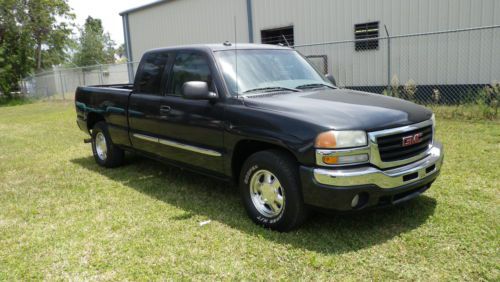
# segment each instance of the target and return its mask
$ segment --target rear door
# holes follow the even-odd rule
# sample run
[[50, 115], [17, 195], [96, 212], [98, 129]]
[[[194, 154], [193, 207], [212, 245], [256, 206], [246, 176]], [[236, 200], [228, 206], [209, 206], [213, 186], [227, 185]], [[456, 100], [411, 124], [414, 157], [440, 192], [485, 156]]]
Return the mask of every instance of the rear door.
[[138, 69], [138, 76], [136, 79], [134, 89], [129, 99], [128, 117], [129, 123], [129, 132], [132, 145], [135, 149], [150, 153], [157, 153], [161, 147], [157, 142], [157, 138], [161, 133], [161, 127], [166, 118], [162, 109], [162, 100], [166, 83], [168, 76], [168, 71], [169, 60], [174, 58], [172, 53], [164, 52], [155, 52], [153, 53], [146, 53]]

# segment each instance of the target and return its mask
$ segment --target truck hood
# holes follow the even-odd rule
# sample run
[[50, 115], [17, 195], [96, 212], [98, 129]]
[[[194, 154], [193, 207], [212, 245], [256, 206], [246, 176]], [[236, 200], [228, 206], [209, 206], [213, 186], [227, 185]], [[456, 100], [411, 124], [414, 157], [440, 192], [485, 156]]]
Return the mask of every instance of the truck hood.
[[291, 118], [297, 118], [329, 129], [346, 130], [358, 130], [373, 131], [403, 126], [420, 122], [430, 119], [432, 114], [430, 110], [408, 101], [382, 95], [344, 89], [324, 89], [320, 90], [282, 94], [265, 94], [244, 97], [244, 104], [249, 107], [278, 112]]

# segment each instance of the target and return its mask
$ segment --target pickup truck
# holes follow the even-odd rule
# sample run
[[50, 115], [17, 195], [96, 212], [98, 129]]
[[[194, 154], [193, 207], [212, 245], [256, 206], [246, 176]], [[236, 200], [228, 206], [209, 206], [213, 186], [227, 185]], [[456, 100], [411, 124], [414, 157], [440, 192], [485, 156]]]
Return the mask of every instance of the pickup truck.
[[116, 167], [122, 163], [125, 151], [131, 151], [176, 166], [235, 183], [239, 188], [244, 206], [250, 218], [259, 225], [278, 231], [288, 231], [301, 225], [311, 210], [331, 210], [339, 212], [353, 212], [399, 204], [416, 197], [428, 189], [438, 176], [443, 162], [443, 147], [434, 137], [435, 121], [432, 111], [411, 102], [383, 95], [338, 88], [332, 75], [323, 76], [296, 50], [280, 46], [252, 44], [233, 44], [227, 42], [220, 44], [194, 45], [157, 49], [145, 52], [136, 73], [134, 84], [106, 85], [77, 88], [75, 98], [78, 127], [88, 133], [95, 161], [103, 167]]

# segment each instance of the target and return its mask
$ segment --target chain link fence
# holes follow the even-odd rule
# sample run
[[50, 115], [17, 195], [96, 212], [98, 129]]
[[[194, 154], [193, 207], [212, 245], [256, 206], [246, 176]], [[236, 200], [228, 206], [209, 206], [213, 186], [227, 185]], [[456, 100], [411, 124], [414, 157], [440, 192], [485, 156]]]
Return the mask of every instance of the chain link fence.
[[53, 70], [40, 73], [23, 79], [21, 83], [21, 91], [24, 96], [28, 98], [62, 99], [64, 100], [73, 98], [76, 88], [79, 86], [129, 83], [133, 77], [139, 64], [138, 62], [131, 62], [127, 63], [119, 64], [97, 65], [84, 67], [66, 68], [54, 68]]
[[[369, 38], [353, 40], [297, 45], [293, 47], [304, 55], [324, 74], [331, 73], [340, 87], [377, 93], [409, 100], [422, 104], [457, 105], [478, 102], [497, 105], [500, 88], [500, 26], [483, 27], [448, 31]], [[138, 61], [123, 64], [90, 66], [83, 68], [61, 68], [27, 77], [22, 82], [22, 92], [26, 97], [57, 99], [72, 99], [76, 87], [83, 85], [93, 85], [130, 83], [138, 66]]]
[[486, 103], [497, 103], [500, 79], [500, 26], [486, 27], [437, 32], [380, 37], [312, 44], [297, 45], [293, 47], [306, 56], [319, 71], [332, 74], [340, 87], [377, 93], [409, 100], [422, 104], [435, 104], [456, 105], [481, 102]]

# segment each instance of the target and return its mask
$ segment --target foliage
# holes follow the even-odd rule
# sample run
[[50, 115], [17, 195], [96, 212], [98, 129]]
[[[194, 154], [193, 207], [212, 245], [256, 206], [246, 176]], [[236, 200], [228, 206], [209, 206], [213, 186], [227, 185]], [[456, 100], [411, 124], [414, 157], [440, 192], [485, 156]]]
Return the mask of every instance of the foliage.
[[498, 107], [500, 95], [500, 82], [494, 81], [491, 85], [487, 85], [480, 94], [478, 103], [483, 109], [483, 115], [488, 118], [492, 119], [497, 117], [498, 113]]
[[[0, 281], [64, 280], [97, 281], [176, 280], [368, 281], [499, 281], [499, 232], [500, 228], [499, 182], [500, 152], [498, 148], [499, 125], [491, 122], [437, 120], [437, 139], [445, 144], [445, 163], [440, 176], [428, 191], [414, 200], [394, 208], [371, 211], [358, 215], [315, 215], [299, 230], [288, 233], [278, 233], [258, 227], [247, 218], [236, 189], [225, 183], [136, 156], [128, 156], [126, 166], [114, 169], [105, 169], [95, 165], [89, 145], [82, 142], [86, 135], [76, 129], [74, 103], [35, 103], [12, 108], [0, 108]], [[207, 220], [212, 223], [202, 226], [198, 223]]]
[[99, 64], [109, 64], [115, 62], [115, 50], [114, 48], [115, 44], [111, 39], [109, 33], [105, 33], [100, 19], [95, 19], [89, 16], [86, 20], [84, 27], [80, 31], [80, 36], [77, 49], [73, 59], [73, 63], [78, 66], [89, 66]]
[[122, 43], [117, 49], [116, 47], [116, 54], [118, 57], [118, 61], [117, 59], [116, 63], [126, 63], [128, 60], [126, 56], [127, 56], [125, 48], [125, 44]]
[[433, 103], [439, 104], [441, 98], [441, 94], [439, 90], [440, 89], [433, 89], [432, 98]]
[[399, 98], [400, 96], [399, 91], [400, 83], [399, 85], [399, 80], [397, 75], [394, 75], [391, 79], [390, 96]]
[[403, 88], [403, 90], [405, 95], [405, 99], [412, 101], [415, 101], [415, 95], [417, 91], [417, 88], [415, 80], [409, 79], [405, 84]]
[[3, 59], [0, 70], [0, 92], [8, 94], [12, 91], [17, 89], [20, 78], [25, 76], [32, 72], [41, 70], [63, 62], [67, 59], [66, 51], [71, 42], [70, 36], [72, 32], [72, 21], [74, 17], [66, 0], [0, 0], [0, 47]]

